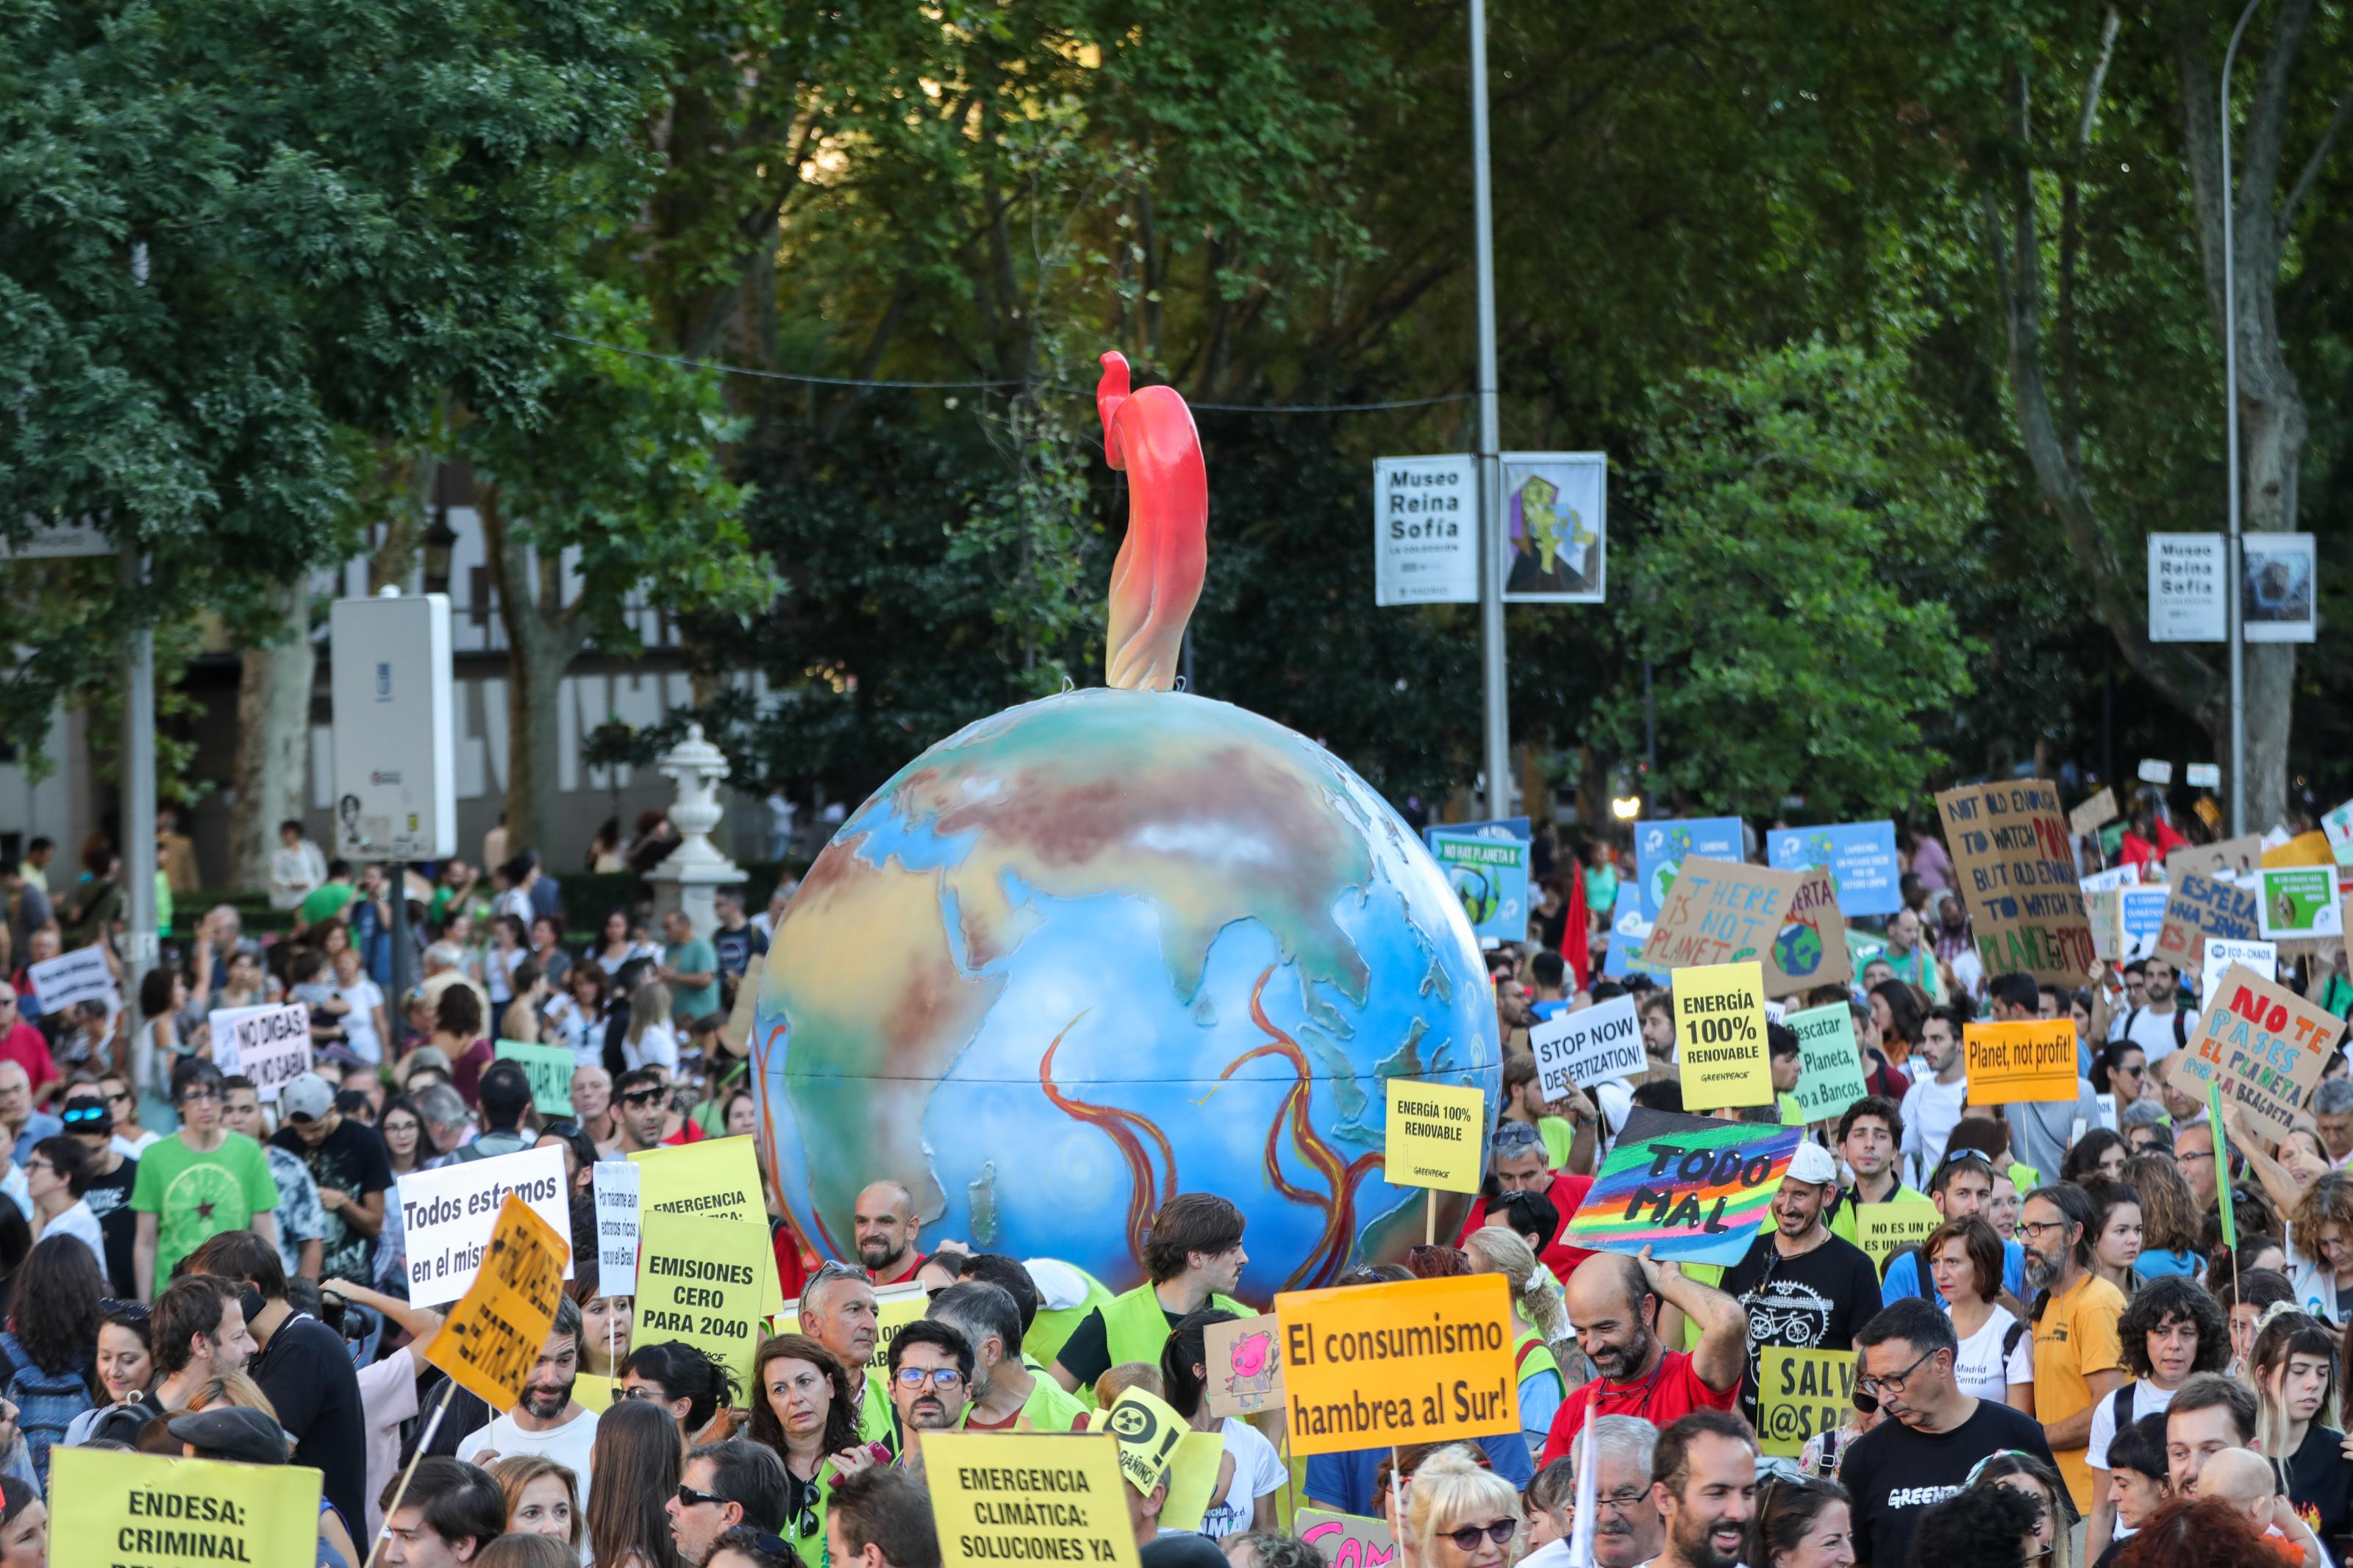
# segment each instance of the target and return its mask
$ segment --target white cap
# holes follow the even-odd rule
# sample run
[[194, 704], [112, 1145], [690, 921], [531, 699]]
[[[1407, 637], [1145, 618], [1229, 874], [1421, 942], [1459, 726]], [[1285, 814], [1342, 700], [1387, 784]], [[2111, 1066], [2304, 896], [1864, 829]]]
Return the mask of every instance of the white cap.
[[1828, 1151], [1819, 1144], [1805, 1141], [1799, 1144], [1786, 1172], [1786, 1178], [1814, 1184], [1834, 1184], [1837, 1179], [1837, 1163]]

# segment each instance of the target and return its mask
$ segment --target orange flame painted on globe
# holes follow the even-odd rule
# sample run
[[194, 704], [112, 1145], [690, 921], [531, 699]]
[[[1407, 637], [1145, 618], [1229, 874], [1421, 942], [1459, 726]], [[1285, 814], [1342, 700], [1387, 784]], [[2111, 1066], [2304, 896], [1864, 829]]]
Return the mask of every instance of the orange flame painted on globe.
[[1179, 668], [1184, 629], [1200, 595], [1206, 567], [1207, 472], [1197, 429], [1183, 396], [1168, 386], [1153, 386], [1130, 394], [1130, 366], [1116, 351], [1103, 353], [1097, 399], [1108, 466], [1129, 474], [1129, 527], [1113, 565], [1108, 602], [1107, 686], [1131, 689], [1173, 689]]

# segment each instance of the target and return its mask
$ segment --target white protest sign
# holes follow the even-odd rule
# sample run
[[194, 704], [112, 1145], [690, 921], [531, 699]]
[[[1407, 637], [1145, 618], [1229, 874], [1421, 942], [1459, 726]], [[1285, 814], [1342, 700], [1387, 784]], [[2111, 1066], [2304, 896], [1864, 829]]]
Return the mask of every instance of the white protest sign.
[[86, 1000], [107, 1002], [111, 1013], [120, 1008], [120, 996], [103, 949], [92, 944], [28, 966], [26, 973], [42, 1013], [56, 1013]]
[[300, 1003], [216, 1010], [207, 1014], [215, 1063], [225, 1076], [246, 1076], [253, 1079], [262, 1102], [275, 1101], [283, 1084], [311, 1067], [310, 1011]]
[[2209, 937], [2205, 941], [2202, 961], [2200, 1013], [2211, 1008], [2224, 972], [2233, 963], [2244, 965], [2266, 980], [2277, 980], [2277, 945], [2274, 942]]
[[639, 1247], [639, 1168], [626, 1160], [601, 1160], [592, 1167], [592, 1182], [596, 1228], [599, 1275], [601, 1279], [636, 1280]]
[[2107, 891], [2139, 886], [2142, 880], [2139, 865], [2128, 863], [2099, 872], [2084, 874], [2078, 879], [2082, 892]]
[[1643, 1073], [1648, 1064], [1636, 1016], [1636, 999], [1628, 994], [1578, 1012], [1560, 1014], [1532, 1027], [1528, 1037], [1539, 1067], [1541, 1089], [1548, 1101], [1566, 1099], [1572, 1086], [1584, 1087]]
[[398, 1177], [396, 1194], [405, 1228], [409, 1300], [419, 1307], [437, 1307], [459, 1299], [470, 1286], [491, 1239], [504, 1196], [513, 1193], [566, 1239], [565, 1279], [572, 1278], [570, 1212], [562, 1150], [543, 1147]]

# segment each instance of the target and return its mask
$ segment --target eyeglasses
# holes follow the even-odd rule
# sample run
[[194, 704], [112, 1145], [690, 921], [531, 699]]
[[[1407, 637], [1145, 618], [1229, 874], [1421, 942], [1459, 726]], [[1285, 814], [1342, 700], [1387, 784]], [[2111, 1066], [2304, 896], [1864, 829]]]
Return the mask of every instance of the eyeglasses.
[[1909, 1377], [1939, 1352], [1932, 1348], [1900, 1373], [1885, 1377], [1858, 1376], [1855, 1385], [1861, 1392], [1875, 1399], [1884, 1393], [1901, 1394]]
[[2070, 1222], [2063, 1219], [2060, 1221], [2029, 1222], [2022, 1222], [2020, 1228], [2028, 1236], [2037, 1236], [2043, 1232], [2051, 1230], [2063, 1230], [2069, 1227]]
[[629, 1400], [650, 1401], [664, 1401], [667, 1397], [659, 1386], [641, 1385], [619, 1386], [612, 1390], [614, 1396]]
[[1627, 1488], [1603, 1494], [1597, 1494], [1597, 1505], [1612, 1510], [1622, 1514], [1630, 1512], [1647, 1501], [1649, 1493], [1647, 1489]]
[[132, 1095], [126, 1091], [106, 1092], [105, 1097], [108, 1102], [117, 1104], [129, 1102], [133, 1099]]
[[1474, 1525], [1444, 1532], [1461, 1552], [1468, 1552], [1477, 1550], [1482, 1535], [1499, 1548], [1506, 1545], [1514, 1536], [1521, 1521], [1515, 1518], [1505, 1518], [1482, 1527]]
[[927, 1369], [905, 1366], [895, 1373], [899, 1385], [912, 1389], [923, 1386], [927, 1382], [936, 1390], [951, 1390], [960, 1385], [964, 1380], [963, 1373], [955, 1368]]
[[2211, 1152], [2202, 1152], [2177, 1150], [2174, 1154], [2174, 1161], [2178, 1166], [2189, 1166], [2200, 1161], [2212, 1161], [2216, 1156]]
[[721, 1505], [728, 1500], [715, 1494], [696, 1489], [682, 1483], [677, 1487], [676, 1497], [681, 1507], [689, 1508], [700, 1505]]
[[181, 1103], [203, 1101], [218, 1101], [223, 1098], [220, 1089], [210, 1087], [196, 1087], [185, 1089], [178, 1097]]
[[37, 1158], [25, 1160], [22, 1168], [28, 1174], [35, 1172], [45, 1172], [54, 1173], [56, 1167], [48, 1160]]

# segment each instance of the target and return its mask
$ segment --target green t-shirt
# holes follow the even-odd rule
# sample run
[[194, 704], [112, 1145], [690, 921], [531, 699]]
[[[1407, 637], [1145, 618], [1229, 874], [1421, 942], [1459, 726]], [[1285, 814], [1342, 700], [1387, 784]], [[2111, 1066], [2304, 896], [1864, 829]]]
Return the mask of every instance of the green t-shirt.
[[681, 1021], [704, 1017], [720, 1010], [720, 990], [716, 978], [718, 964], [713, 944], [698, 937], [681, 944], [666, 944], [663, 950], [663, 964], [675, 973], [712, 974], [712, 982], [702, 987], [676, 986], [673, 992], [672, 1017]]
[[1801, 1104], [1793, 1093], [1780, 1093], [1776, 1096], [1782, 1126], [1802, 1126], [1808, 1123]]
[[311, 890], [303, 899], [298, 908], [298, 916], [308, 925], [315, 925], [336, 918], [356, 896], [356, 888], [350, 883], [331, 881]]
[[217, 1233], [248, 1227], [255, 1215], [272, 1213], [280, 1198], [262, 1146], [244, 1135], [227, 1131], [220, 1147], [208, 1152], [195, 1152], [176, 1133], [151, 1144], [139, 1158], [131, 1206], [135, 1212], [158, 1215], [155, 1279], [160, 1287], [178, 1261]]
[[1575, 1131], [1573, 1123], [1566, 1118], [1540, 1117], [1536, 1124], [1546, 1146], [1548, 1168], [1556, 1171], [1565, 1169], [1574, 1142]]

